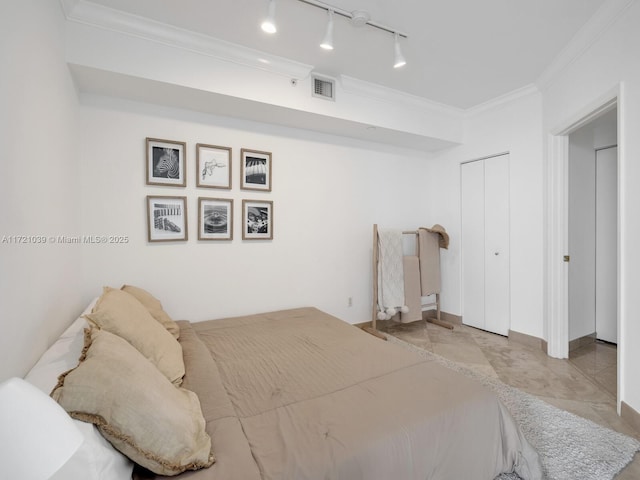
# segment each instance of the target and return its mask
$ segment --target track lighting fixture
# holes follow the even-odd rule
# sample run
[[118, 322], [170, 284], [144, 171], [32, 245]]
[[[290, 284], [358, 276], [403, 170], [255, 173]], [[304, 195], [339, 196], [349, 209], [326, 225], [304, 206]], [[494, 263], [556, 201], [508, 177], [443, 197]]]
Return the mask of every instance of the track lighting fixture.
[[267, 12], [267, 16], [261, 25], [262, 30], [268, 33], [272, 34], [277, 32], [275, 21], [275, 0], [269, 0], [268, 8]]
[[394, 47], [395, 55], [393, 68], [399, 68], [406, 65], [406, 61], [401, 51], [399, 41], [399, 35], [396, 31], [394, 34]]
[[332, 9], [327, 10], [328, 16], [327, 27], [325, 35], [320, 47], [326, 50], [333, 50], [333, 17], [334, 13]]
[[[408, 38], [406, 34], [371, 20], [368, 12], [358, 10], [349, 12], [317, 0], [297, 0], [302, 3], [322, 9], [326, 11], [328, 16], [326, 32], [320, 45], [322, 49], [330, 50], [334, 50], [333, 40], [334, 14], [347, 18], [354, 27], [358, 27], [369, 26], [390, 33], [394, 36], [394, 68], [399, 68], [407, 64], [406, 60], [401, 51], [399, 41], [399, 37]], [[272, 33], [276, 33], [275, 18], [275, 0], [269, 0], [267, 19], [262, 24], [262, 28], [265, 32]]]

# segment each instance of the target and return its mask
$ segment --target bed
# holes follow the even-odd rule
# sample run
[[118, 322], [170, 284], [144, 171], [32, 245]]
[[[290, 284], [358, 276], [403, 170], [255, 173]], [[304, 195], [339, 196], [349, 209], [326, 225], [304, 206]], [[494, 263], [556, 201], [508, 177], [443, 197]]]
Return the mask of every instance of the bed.
[[[199, 322], [178, 321], [178, 339], [185, 369], [179, 386], [168, 381], [161, 386], [194, 394], [199, 404], [201, 421], [197, 437], [211, 439], [206, 445], [196, 443], [195, 448], [208, 450], [210, 461], [185, 459], [186, 469], [155, 472], [136, 466], [133, 479], [164, 478], [165, 473], [189, 480], [424, 479], [459, 479], [490, 480], [504, 472], [514, 472], [524, 479], [542, 479], [539, 458], [496, 395], [472, 380], [398, 346], [380, 340], [316, 308], [301, 308], [247, 316]], [[90, 416], [78, 417], [76, 408], [65, 404], [63, 392], [75, 393], [69, 383], [82, 364], [58, 382], [53, 395], [73, 417], [94, 423], [97, 431], [104, 436], [101, 425]], [[175, 409], [161, 418], [180, 417]]]

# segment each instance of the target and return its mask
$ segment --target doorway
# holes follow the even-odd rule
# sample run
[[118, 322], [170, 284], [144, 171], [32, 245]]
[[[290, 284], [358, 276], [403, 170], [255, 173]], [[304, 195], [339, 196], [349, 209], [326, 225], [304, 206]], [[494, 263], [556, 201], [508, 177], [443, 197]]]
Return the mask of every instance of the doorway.
[[618, 341], [617, 320], [617, 225], [618, 221], [617, 154], [617, 109], [614, 108], [569, 134], [568, 177], [568, 253], [570, 257], [568, 265], [568, 283], [569, 361], [595, 383], [613, 396], [617, 396], [617, 345]]
[[568, 253], [570, 258], [568, 268], [568, 279], [569, 355], [576, 349], [599, 340], [617, 345], [617, 220], [618, 216], [617, 201], [617, 109], [614, 108], [569, 134], [568, 177]]
[[[571, 116], [564, 123], [549, 131], [547, 144], [548, 149], [545, 178], [545, 309], [546, 319], [545, 328], [546, 346], [548, 355], [557, 358], [569, 358], [569, 272], [570, 268], [569, 243], [569, 136], [574, 132], [612, 111], [616, 111], [619, 119], [622, 88], [618, 85]], [[617, 350], [616, 355], [616, 364], [617, 379], [615, 388], [618, 408], [620, 413], [620, 377], [625, 374], [621, 369], [620, 360], [625, 348], [625, 340], [619, 333], [624, 325], [624, 316], [620, 306], [625, 293], [620, 289], [621, 269], [625, 255], [621, 248], [620, 232], [625, 226], [619, 224], [619, 214], [615, 218], [618, 225], [615, 232], [608, 232], [613, 238], [618, 250], [616, 262], [616, 277], [614, 282], [617, 286], [616, 301]], [[616, 144], [623, 143], [624, 133], [618, 125], [616, 135]], [[618, 160], [619, 173], [623, 171], [625, 160], [622, 151]], [[620, 207], [620, 192], [614, 202]], [[616, 179], [618, 186], [620, 173]]]

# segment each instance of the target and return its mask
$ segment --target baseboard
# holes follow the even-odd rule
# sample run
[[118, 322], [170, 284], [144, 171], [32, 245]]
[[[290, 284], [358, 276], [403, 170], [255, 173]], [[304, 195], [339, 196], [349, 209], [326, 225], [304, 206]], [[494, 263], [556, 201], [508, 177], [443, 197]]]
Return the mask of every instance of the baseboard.
[[621, 418], [630, 424], [636, 431], [640, 431], [640, 414], [626, 403], [623, 400], [621, 403]]
[[508, 338], [510, 342], [515, 342], [535, 349], [539, 349], [546, 353], [547, 351], [547, 342], [540, 338], [511, 330], [509, 330], [508, 334]]
[[[455, 325], [462, 325], [462, 318], [461, 316], [442, 311], [441, 312], [441, 320], [449, 323]], [[429, 310], [423, 311], [423, 318], [436, 318], [437, 314], [436, 310], [433, 309]]]
[[581, 347], [589, 345], [596, 342], [596, 331], [594, 333], [577, 338], [569, 342], [569, 352], [576, 350]]

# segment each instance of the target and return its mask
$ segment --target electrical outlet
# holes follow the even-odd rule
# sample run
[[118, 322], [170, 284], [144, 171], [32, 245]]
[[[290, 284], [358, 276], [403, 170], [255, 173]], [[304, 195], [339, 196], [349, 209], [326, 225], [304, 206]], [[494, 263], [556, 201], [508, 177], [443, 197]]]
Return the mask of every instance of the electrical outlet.
[[348, 307], [352, 307], [353, 305], [353, 299], [352, 297], [348, 297]]

